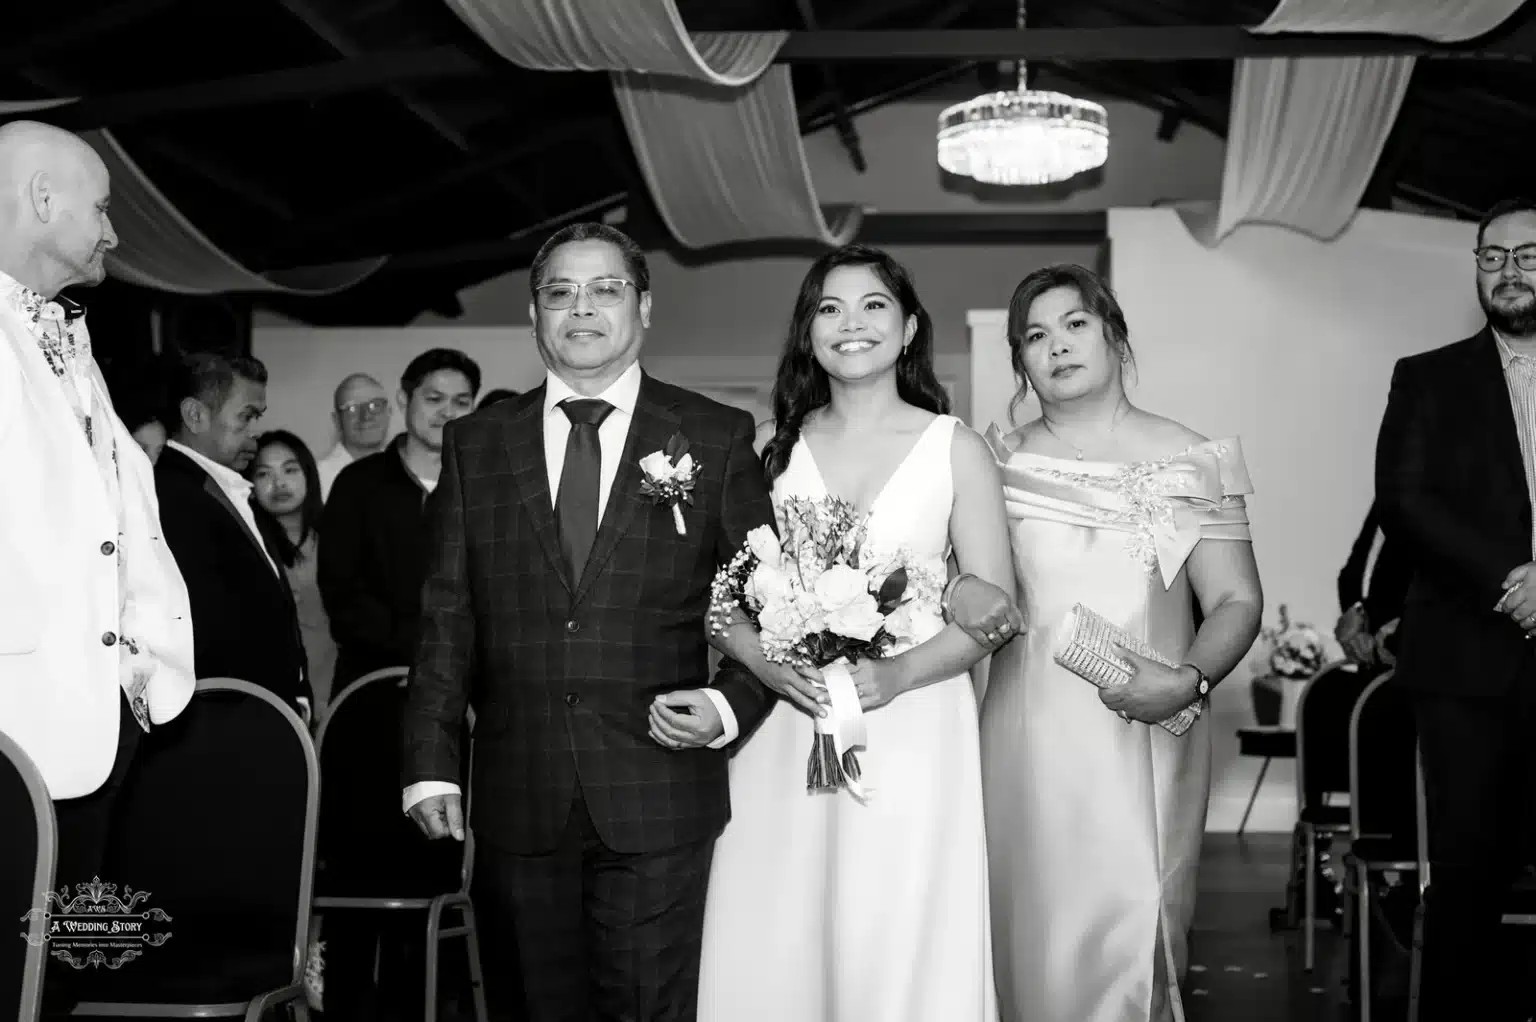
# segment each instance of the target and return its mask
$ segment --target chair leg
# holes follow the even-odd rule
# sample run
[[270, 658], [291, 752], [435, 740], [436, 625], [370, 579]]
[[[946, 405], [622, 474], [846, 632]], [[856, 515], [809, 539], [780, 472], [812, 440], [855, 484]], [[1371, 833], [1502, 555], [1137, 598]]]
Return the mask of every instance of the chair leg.
[[1271, 762], [1271, 757], [1265, 757], [1258, 774], [1236, 834], [1240, 837], [1245, 833], [1246, 825], [1265, 778], [1266, 774]]
[[1304, 966], [1305, 971], [1312, 972], [1315, 962], [1315, 924], [1316, 902], [1315, 877], [1316, 855], [1316, 834], [1313, 827], [1304, 824], [1305, 839], [1304, 874], [1303, 878], [1304, 900], [1303, 918]]
[[472, 905], [466, 904], [461, 907], [467, 932], [466, 942], [472, 1001], [476, 1022], [488, 1022], [489, 1018], [485, 995], [477, 925]]
[[1357, 995], [1359, 999], [1359, 1022], [1370, 1022], [1372, 1003], [1372, 980], [1370, 970], [1370, 894], [1368, 870], [1362, 865], [1358, 867], [1359, 877], [1358, 909], [1359, 973], [1357, 984]]
[[434, 900], [427, 913], [425, 951], [425, 981], [423, 1022], [436, 1022], [438, 1003], [438, 974], [442, 903]]
[[1422, 899], [1415, 911], [1410, 958], [1407, 1022], [1419, 1022], [1419, 1003], [1420, 987], [1422, 982], [1424, 917], [1425, 909]]

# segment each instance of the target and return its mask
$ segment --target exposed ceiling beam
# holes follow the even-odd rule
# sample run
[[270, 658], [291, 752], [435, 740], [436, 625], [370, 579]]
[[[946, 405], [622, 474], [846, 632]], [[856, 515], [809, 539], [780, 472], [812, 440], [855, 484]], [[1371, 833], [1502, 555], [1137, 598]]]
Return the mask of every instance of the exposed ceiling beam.
[[[860, 138], [848, 111], [844, 94], [839, 85], [836, 73], [831, 64], [823, 62], [818, 67], [832, 109], [834, 126], [840, 142], [847, 152], [856, 171], [863, 174], [867, 169], [867, 163], [861, 148]], [[806, 28], [813, 31], [817, 29], [818, 23], [812, 0], [795, 0], [798, 12]]]
[[1107, 213], [1100, 211], [1046, 213], [867, 213], [860, 227], [858, 239], [862, 243], [879, 245], [1007, 244], [1099, 243], [1107, 233]]
[[[309, 0], [277, 0], [285, 9], [345, 59], [360, 56], [361, 49], [348, 33], [334, 23]], [[399, 86], [391, 85], [386, 89], [409, 113], [461, 153], [469, 153], [471, 148], [464, 134], [436, 111]], [[541, 219], [547, 214], [522, 184], [494, 172], [489, 179], [532, 219]]]
[[80, 102], [34, 115], [57, 125], [78, 131], [196, 112], [317, 99], [377, 89], [414, 81], [495, 76], [498, 70], [455, 46], [446, 45], [423, 49], [379, 52], [314, 65], [241, 75], [204, 82], [187, 82], [170, 87], [83, 98]]
[[262, 184], [228, 164], [191, 149], [172, 139], [162, 136], [152, 136], [141, 140], [138, 144], [191, 171], [217, 189], [233, 195], [285, 223], [295, 221], [294, 211], [288, 203], [274, 195]]
[[94, 10], [77, 15], [72, 12], [48, 28], [0, 48], [0, 67], [12, 67], [23, 62], [35, 62], [47, 56], [150, 17], [175, 4], [179, 0], [122, 0], [113, 4], [97, 4]]
[[1322, 34], [1255, 35], [1245, 26], [1126, 26], [1101, 28], [954, 29], [938, 30], [835, 30], [792, 32], [776, 57], [779, 62], [802, 63], [921, 60], [992, 61], [1013, 60], [1071, 62], [1098, 61], [1166, 61], [1227, 60], [1256, 57], [1361, 56], [1469, 57], [1529, 60], [1536, 58], [1536, 25], [1535, 21], [1464, 44], [1438, 44], [1406, 36]]

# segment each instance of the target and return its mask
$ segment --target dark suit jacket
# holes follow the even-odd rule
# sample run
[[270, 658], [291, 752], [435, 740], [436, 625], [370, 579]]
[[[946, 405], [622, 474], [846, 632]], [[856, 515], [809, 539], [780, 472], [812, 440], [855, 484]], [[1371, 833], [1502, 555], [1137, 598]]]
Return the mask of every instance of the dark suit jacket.
[[[580, 580], [567, 577], [543, 452], [543, 387], [452, 422], [445, 432], [442, 473], [429, 505], [429, 566], [422, 594], [422, 621], [404, 725], [404, 782], [459, 779], [460, 725], [468, 701], [477, 709], [473, 774], [476, 837], [517, 854], [538, 854], [555, 848], [579, 785], [599, 837], [612, 851], [631, 853], [666, 849], [716, 836], [730, 817], [725, 750], [663, 748], [648, 737], [647, 710], [655, 694], [709, 683], [705, 615], [715, 570], [737, 552], [751, 528], [773, 522], [768, 490], [752, 445], [754, 427], [750, 415], [644, 375], [626, 441], [589, 560]], [[686, 535], [677, 535], [670, 510], [640, 493], [640, 459], [665, 447], [674, 433], [686, 437], [699, 472], [692, 503], [684, 508]], [[727, 661], [714, 679], [746, 735], [767, 712], [770, 694], [750, 674]]]
[[193, 621], [195, 669], [198, 678], [233, 677], [263, 686], [295, 707], [297, 697], [312, 698], [294, 598], [285, 575], [274, 572], [258, 542], [273, 550], [271, 538], [253, 536], [226, 495], [202, 468], [180, 452], [168, 446], [156, 463], [155, 474], [163, 532], [189, 590]]
[[1383, 534], [1381, 545], [1368, 582], [1365, 577], [1366, 565], [1382, 524], [1377, 504], [1373, 503], [1337, 580], [1340, 609], [1345, 610], [1358, 602], [1363, 604], [1370, 629], [1374, 631], [1402, 615], [1413, 571], [1405, 546], [1400, 538]]
[[1530, 683], [1536, 667], [1536, 647], [1507, 615], [1492, 610], [1503, 594], [1501, 583], [1511, 569], [1532, 560], [1531, 505], [1512, 407], [1493, 335], [1487, 328], [1467, 340], [1398, 361], [1378, 443], [1375, 485], [1383, 530], [1408, 545], [1416, 569], [1406, 597], [1397, 679], [1414, 689], [1466, 696], [1500, 696], [1517, 682]]
[[426, 492], [412, 476], [402, 460], [403, 435], [385, 449], [347, 465], [336, 478], [325, 505], [321, 531], [327, 540], [319, 545], [318, 583], [338, 652], [333, 700], [349, 683], [368, 673], [386, 667], [409, 666], [413, 658], [420, 619], [420, 597], [426, 562]]

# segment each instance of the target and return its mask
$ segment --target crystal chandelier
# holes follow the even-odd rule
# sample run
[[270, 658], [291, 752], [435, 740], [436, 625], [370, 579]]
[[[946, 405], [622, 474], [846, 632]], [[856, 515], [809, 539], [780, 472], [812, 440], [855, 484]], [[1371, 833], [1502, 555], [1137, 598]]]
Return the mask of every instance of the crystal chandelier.
[[[1017, 63], [1017, 89], [995, 92], [947, 108], [940, 114], [937, 138], [937, 160], [942, 169], [989, 185], [1039, 185], [1063, 181], [1105, 163], [1110, 142], [1105, 107], [1057, 92], [1028, 90], [1025, 62]], [[1025, 28], [1025, 1], [1019, 0], [1018, 28]]]

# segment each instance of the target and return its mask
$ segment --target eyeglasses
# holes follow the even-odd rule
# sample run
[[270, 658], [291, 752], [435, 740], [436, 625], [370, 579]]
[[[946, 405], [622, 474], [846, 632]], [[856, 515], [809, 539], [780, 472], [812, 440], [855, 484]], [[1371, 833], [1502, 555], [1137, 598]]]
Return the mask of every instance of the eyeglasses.
[[1523, 271], [1536, 271], [1536, 244], [1526, 244], [1518, 247], [1512, 251], [1499, 246], [1490, 245], [1474, 250], [1477, 264], [1481, 271], [1490, 273], [1502, 271], [1506, 266], [1510, 255], [1514, 256], [1517, 267]]
[[374, 417], [386, 411], [389, 405], [388, 398], [380, 397], [366, 401], [349, 403], [338, 407], [337, 411], [346, 417], [351, 418]]
[[554, 311], [569, 309], [575, 305], [580, 292], [584, 290], [593, 306], [610, 307], [620, 304], [625, 298], [625, 286], [635, 286], [630, 281], [614, 278], [594, 280], [582, 285], [563, 283], [546, 284], [534, 289], [539, 303], [543, 308]]

